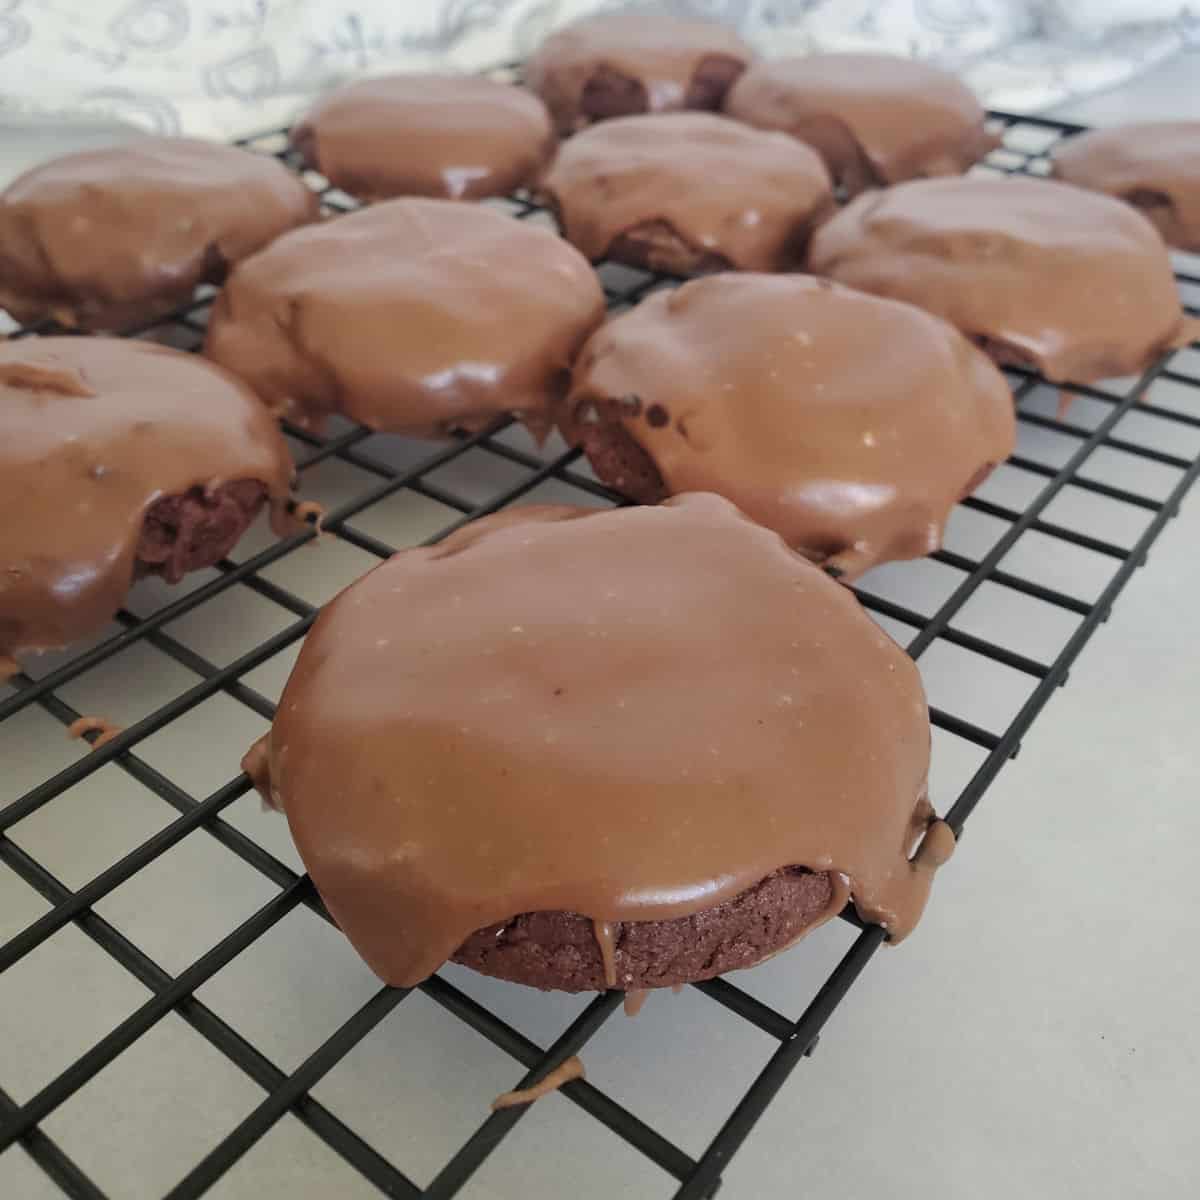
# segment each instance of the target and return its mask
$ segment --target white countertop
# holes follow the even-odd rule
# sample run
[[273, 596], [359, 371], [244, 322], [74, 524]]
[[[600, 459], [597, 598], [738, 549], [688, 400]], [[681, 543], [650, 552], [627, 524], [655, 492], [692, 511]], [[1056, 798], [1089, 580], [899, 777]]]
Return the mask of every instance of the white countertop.
[[[1200, 496], [1194, 493], [1129, 587], [975, 815], [918, 931], [900, 948], [879, 953], [726, 1172], [722, 1196], [744, 1200], [813, 1196], [999, 1200], [1021, 1197], [1176, 1198], [1194, 1194], [1200, 1179], [1196, 1080], [1200, 1071], [1200, 970], [1188, 949], [1200, 903], [1196, 619], [1200, 582]], [[45, 1130], [115, 1198], [159, 1196], [261, 1100], [263, 1092], [172, 1014], [44, 1123]], [[486, 1115], [486, 1100], [515, 1084], [523, 1069], [418, 993], [411, 996], [316, 1087], [313, 1095], [423, 1185]], [[615, 1016], [583, 1052], [590, 1080], [696, 1156], [774, 1047], [773, 1042], [691, 989], [652, 998], [635, 1022]], [[293, 1069], [378, 986], [340, 936], [301, 908], [197, 993], [283, 1070]], [[0, 1087], [25, 1100], [146, 999], [147, 991], [70, 925], [0, 978]], [[277, 891], [202, 832], [193, 834], [102, 901], [97, 910], [169, 972], [179, 972]], [[671, 1195], [668, 1178], [560, 1096], [538, 1103], [462, 1193], [469, 1200], [646, 1198]], [[176, 814], [110, 764], [14, 828], [11, 837], [76, 888]], [[376, 1194], [289, 1115], [210, 1193], [225, 1200], [323, 1200]], [[201, 798], [230, 778], [242, 749], [265, 725], [231, 699], [218, 695], [139, 747], [139, 754]], [[143, 645], [61, 689], [74, 706], [127, 724], [194, 681], [182, 669]], [[1200, 113], [1200, 54], [1160, 67], [1152, 78], [1054, 114], [1087, 122]], [[268, 602], [242, 590], [170, 627], [169, 632], [221, 664], [287, 623]], [[841, 922], [735, 982], [795, 1017], [853, 932]], [[5, 797], [22, 792], [80, 753], [53, 719], [35, 707], [0, 725]], [[554, 1037], [587, 1000], [532, 992], [450, 969], [446, 976], [539, 1042]], [[930, 652], [921, 663], [932, 698], [1000, 728], [1015, 701], [1003, 679], [958, 671], [955, 657]], [[374, 560], [329, 538], [316, 549], [293, 554], [265, 573], [316, 603]], [[399, 545], [426, 535], [450, 517], [435, 503], [410, 496], [356, 522]], [[0, 1197], [33, 1200], [60, 1194], [18, 1147], [0, 1155]], [[243, 797], [224, 816], [293, 866], [297, 863], [283, 822]], [[45, 902], [0, 863], [0, 942], [46, 910]], [[935, 741], [934, 799], [953, 797], [979, 759], [946, 736]], [[938, 593], [937, 570], [891, 567], [878, 586], [927, 602]], [[1014, 602], [980, 616], [1035, 644], [1055, 637]], [[462, 489], [494, 490], [507, 468], [479, 453], [455, 473]], [[273, 699], [294, 656], [285, 651], [247, 678]], [[328, 464], [312, 479], [320, 500], [346, 495], [349, 468]], [[1052, 455], [1052, 434], [1031, 430], [1029, 450]], [[964, 548], [983, 533], [964, 520], [951, 533]], [[5, 135], [2, 161], [26, 153]], [[156, 593], [146, 588], [132, 607], [146, 611]]]

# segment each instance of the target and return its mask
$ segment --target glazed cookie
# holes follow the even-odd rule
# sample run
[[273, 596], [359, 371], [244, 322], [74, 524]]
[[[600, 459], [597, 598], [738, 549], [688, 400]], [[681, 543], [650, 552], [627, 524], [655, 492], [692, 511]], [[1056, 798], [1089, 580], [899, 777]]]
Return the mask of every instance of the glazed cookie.
[[1195, 323], [1184, 317], [1166, 249], [1154, 227], [1133, 208], [1099, 193], [1041, 179], [969, 177], [908, 183], [859, 197], [818, 230], [810, 244], [809, 269], [870, 293], [911, 302], [950, 321], [1002, 364], [1033, 368], [1053, 381], [1082, 383], [1141, 372], [1163, 352], [1196, 336]]
[[214, 306], [205, 352], [244, 378], [274, 410], [301, 425], [320, 428], [331, 413], [341, 413], [374, 429], [433, 436], [455, 427], [475, 427], [503, 413], [518, 413], [537, 430], [546, 425], [549, 406], [565, 392], [575, 352], [604, 316], [604, 297], [594, 271], [580, 253], [553, 233], [483, 207], [439, 200], [400, 198], [290, 234], [237, 268]]
[[603, 511], [567, 508], [516, 509], [474, 522], [434, 547], [405, 550], [351, 586], [321, 612], [286, 686], [273, 727], [244, 762], [267, 800], [284, 811], [300, 854], [332, 915], [373, 970], [388, 983], [411, 987], [452, 958], [487, 973], [545, 988], [634, 990], [683, 983], [759, 962], [838, 913], [847, 901], [899, 941], [915, 927], [935, 869], [952, 851], [954, 838], [925, 799], [930, 740], [928, 714], [917, 668], [840, 586], [717, 496], [688, 496], [661, 507]]
[[938, 548], [950, 509], [1012, 451], [1015, 434], [1011, 392], [997, 369], [948, 324], [910, 305], [880, 299], [807, 276], [724, 275], [691, 282], [672, 292], [659, 292], [600, 329], [583, 349], [560, 423], [565, 437], [583, 447], [598, 477], [631, 498], [647, 504], [681, 492], [713, 490], [833, 573], [850, 579], [881, 561], [921, 556]]
[[458, 199], [473, 199], [506, 194], [535, 182], [557, 145], [546, 107], [528, 90], [474, 76], [408, 74], [370, 78], [342, 86], [319, 100], [292, 132], [292, 141], [307, 163], [340, 188], [364, 200], [411, 195]]
[[0, 509], [21, 518], [6, 521], [0, 534], [0, 658], [35, 650], [59, 648], [104, 626], [117, 610], [137, 576], [156, 573], [171, 582], [223, 558], [265, 503], [270, 504], [278, 532], [284, 533], [292, 467], [281, 435], [255, 395], [223, 370], [195, 356], [145, 342], [118, 338], [25, 338], [0, 345]]
[[552, 34], [524, 67], [526, 83], [545, 100], [559, 133], [565, 136], [595, 121], [621, 116], [685, 109], [719, 110], [731, 84], [754, 58], [754, 51], [731, 30], [718, 24], [651, 15], [610, 13], [583, 19]]
[[316, 219], [319, 202], [305, 184], [274, 158], [225, 145], [179, 138], [145, 138], [117, 147], [78, 153], [52, 160], [22, 175], [0, 194], [0, 306], [25, 323], [51, 317], [64, 326], [90, 329], [121, 329], [159, 316], [188, 301], [198, 283], [222, 283], [229, 267], [259, 249], [283, 232]]
[[998, 145], [1001, 139], [985, 129], [985, 113], [972, 92], [954, 75], [924, 63], [897, 56], [850, 53], [756, 61], [730, 90], [725, 107], [729, 115], [759, 128], [786, 131], [820, 151], [836, 183], [852, 196], [863, 189], [923, 177], [960, 174]]
[[800, 265], [812, 228], [834, 210], [829, 175], [815, 152], [785, 135], [765, 133], [708, 113], [674, 113], [610, 120], [583, 131], [565, 143], [542, 187], [568, 238], [592, 261], [606, 259], [683, 276], [725, 270], [781, 271]]

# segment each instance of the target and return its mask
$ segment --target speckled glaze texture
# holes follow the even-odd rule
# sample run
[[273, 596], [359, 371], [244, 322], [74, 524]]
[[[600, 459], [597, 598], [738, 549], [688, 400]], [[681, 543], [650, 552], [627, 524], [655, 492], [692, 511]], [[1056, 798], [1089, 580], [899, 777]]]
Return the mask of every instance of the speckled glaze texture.
[[675, 291], [656, 294], [600, 329], [583, 350], [560, 424], [568, 440], [593, 448], [595, 431], [615, 428], [649, 456], [667, 494], [705, 490], [719, 493], [813, 559], [849, 580], [882, 560], [922, 556], [937, 548], [950, 508], [1012, 450], [1015, 432], [1011, 392], [997, 369], [948, 324], [910, 305], [880, 299], [811, 277], [724, 274], [689, 283]]
[[[622, 239], [649, 226], [666, 226], [697, 261], [717, 260], [730, 269], [769, 271], [800, 265], [812, 227], [833, 212], [832, 186], [818, 154], [785, 135], [765, 133], [708, 113], [674, 113], [607, 120], [566, 141], [542, 187], [564, 227], [565, 236], [592, 261], [621, 256]], [[689, 267], [687, 260], [655, 266]]]
[[245, 760], [260, 789], [285, 813], [305, 864], [340, 926], [381, 979], [412, 985], [433, 972], [477, 930], [523, 913], [567, 911], [600, 923], [670, 920], [714, 908], [791, 864], [830, 874], [838, 881], [825, 919], [849, 896], [866, 918], [883, 922], [897, 941], [913, 929], [926, 900], [932, 873], [951, 851], [954, 838], [924, 803], [930, 739], [927, 709], [915, 665], [865, 614], [851, 594], [719, 497], [700, 494], [659, 506], [599, 512], [570, 508], [515, 509], [472, 523], [436, 546], [403, 551], [350, 587], [321, 612], [287, 685], [272, 730]]
[[761, 60], [752, 65], [730, 90], [725, 107], [728, 115], [761, 128], [788, 132], [815, 147], [823, 156], [835, 180], [853, 195], [866, 188], [918, 178], [960, 174], [998, 145], [1001, 139], [985, 129], [985, 112], [971, 90], [955, 75], [914, 59], [891, 55], [849, 53], [812, 55], [804, 58]]
[[1196, 336], [1195, 324], [1184, 317], [1165, 245], [1153, 225], [1131, 207], [1099, 193], [1048, 180], [974, 177], [913, 182], [860, 196], [816, 232], [810, 246], [809, 269], [870, 293], [914, 303], [948, 320], [1003, 362], [1032, 367], [1052, 380], [1081, 382], [1138, 373], [1166, 350]]
[[63, 324], [94, 330], [119, 329], [154, 318], [188, 300], [197, 284], [222, 282], [229, 267], [264, 246], [281, 233], [318, 217], [318, 199], [295, 174], [273, 158], [229, 146], [181, 138], [144, 138], [124, 146], [76, 153], [49, 161], [15, 180], [0, 196], [0, 305], [25, 323], [51, 316]]
[[752, 49], [730, 28], [714, 23], [632, 13], [608, 13], [578, 21], [550, 35], [524, 66], [525, 82], [545, 100], [559, 133], [565, 136], [600, 118], [698, 108], [719, 110], [729, 86], [755, 57]]
[[1058, 178], [1081, 187], [1103, 192], [1132, 204], [1153, 223], [1168, 244], [1192, 253], [1200, 253], [1200, 121], [1138, 123], [1091, 131], [1056, 144], [1052, 155], [1053, 173]]
[[63, 646], [102, 627], [119, 608], [132, 581], [147, 514], [155, 503], [199, 489], [202, 497], [253, 480], [269, 498], [279, 531], [284, 532], [292, 468], [281, 434], [257, 398], [227, 372], [192, 355], [148, 343], [120, 338], [28, 338], [0, 345], [0, 510], [9, 515], [0, 530], [0, 656]]
[[399, 198], [288, 235], [237, 268], [213, 307], [205, 353], [245, 379], [271, 408], [300, 424], [320, 428], [331, 413], [341, 413], [374, 429], [429, 436], [514, 411], [538, 428], [552, 402], [566, 390], [569, 369], [582, 342], [604, 317], [604, 295], [594, 272], [582, 255], [555, 234], [482, 207], [441, 200]]
[[407, 74], [370, 78], [345, 85], [322, 97], [292, 131], [292, 142], [309, 164], [342, 189], [365, 201], [410, 194], [459, 200], [506, 194], [534, 182], [558, 144], [545, 106], [531, 91], [475, 76]]

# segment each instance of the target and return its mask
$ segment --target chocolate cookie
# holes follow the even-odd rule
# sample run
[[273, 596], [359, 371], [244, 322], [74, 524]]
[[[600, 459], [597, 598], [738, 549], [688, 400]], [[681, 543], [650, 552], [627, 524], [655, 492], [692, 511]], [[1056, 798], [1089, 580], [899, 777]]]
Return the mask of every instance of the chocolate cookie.
[[577, 251], [551, 232], [485, 208], [440, 200], [404, 199], [386, 202], [288, 235], [236, 268], [214, 306], [205, 352], [246, 379], [271, 407], [298, 424], [319, 428], [336, 411], [374, 429], [433, 436], [454, 427], [473, 427], [501, 413], [517, 412], [537, 428], [551, 402], [565, 392], [575, 352], [604, 316], [603, 294], [592, 268]]
[[949, 320], [1001, 363], [1034, 368], [1053, 381], [1085, 382], [1141, 372], [1165, 350], [1194, 337], [1182, 312], [1169, 258], [1157, 232], [1141, 214], [1109, 197], [1045, 179], [972, 177], [908, 183], [859, 197], [818, 230], [810, 244], [809, 269], [865, 291], [914, 303]]
[[754, 965], [794, 942], [830, 916], [837, 893], [830, 872], [791, 867], [776, 872], [733, 898], [692, 915], [663, 920], [633, 920], [597, 927], [596, 921], [572, 912], [531, 912], [476, 930], [452, 956], [452, 960], [485, 974], [546, 989], [577, 991], [616, 988], [633, 991], [684, 984]]
[[949, 325], [910, 305], [886, 301], [805, 276], [721, 275], [653, 295], [600, 329], [583, 348], [560, 422], [565, 437], [584, 448], [598, 477], [637, 501], [650, 504], [680, 492], [713, 490], [833, 573], [850, 578], [885, 560], [917, 557], [938, 549], [949, 510], [1012, 451], [1015, 434], [1010, 388], [993, 365]]
[[847, 899], [899, 941], [921, 916], [933, 871], [954, 845], [924, 797], [931, 737], [918, 670], [842, 588], [717, 496], [697, 494], [657, 507], [601, 511], [567, 508], [516, 509], [472, 523], [436, 546], [403, 551], [358, 581], [323, 610], [305, 643], [269, 733], [244, 762], [267, 799], [285, 812], [299, 852], [330, 911], [373, 970], [389, 984], [414, 985], [452, 957], [493, 974], [543, 987], [636, 989], [686, 982], [759, 961], [840, 911]]
[[731, 30], [718, 24], [651, 15], [610, 13], [582, 19], [551, 35], [525, 65], [525, 80], [544, 100], [560, 133], [565, 136], [592, 122], [613, 117], [684, 109], [719, 110], [732, 83], [754, 58], [754, 51]]
[[956, 76], [921, 62], [893, 55], [846, 53], [757, 61], [740, 78], [726, 97], [726, 113], [759, 128], [786, 131], [820, 151], [835, 181], [851, 196], [866, 188], [922, 177], [960, 174], [998, 145], [1001, 138], [985, 130], [985, 113], [973, 93]]
[[1200, 253], [1200, 121], [1132, 124], [1088, 132], [1059, 142], [1052, 152], [1053, 174], [1069, 183], [1108, 194], [1133, 205], [1154, 224], [1168, 244], [1193, 253]]
[[292, 132], [292, 142], [307, 162], [337, 186], [365, 201], [407, 195], [468, 199], [507, 194], [534, 182], [558, 144], [543, 102], [527, 90], [476, 76], [407, 74], [372, 78], [342, 86], [319, 100]]
[[50, 316], [64, 326], [116, 330], [159, 316], [189, 300], [198, 283], [221, 283], [229, 266], [266, 245], [282, 232], [317, 218], [318, 200], [302, 181], [275, 159], [230, 146], [178, 138], [144, 138], [120, 147], [70, 154], [30, 170], [0, 194], [0, 306], [27, 324]]
[[788, 269], [801, 263], [811, 228], [834, 210], [829, 176], [816, 153], [783, 134], [764, 133], [708, 113], [671, 113], [618, 119], [596, 125], [566, 141], [544, 182], [544, 191], [569, 240], [594, 262], [606, 258], [654, 270], [684, 275], [731, 269], [768, 271]]
[[0, 657], [63, 646], [102, 627], [118, 609], [136, 575], [156, 573], [175, 583], [188, 571], [212, 565], [227, 553], [267, 500], [271, 504], [278, 531], [283, 533], [292, 469], [282, 437], [255, 395], [224, 371], [194, 356], [149, 343], [105, 338], [29, 338], [0, 344], [0, 510], [10, 515], [0, 530]]

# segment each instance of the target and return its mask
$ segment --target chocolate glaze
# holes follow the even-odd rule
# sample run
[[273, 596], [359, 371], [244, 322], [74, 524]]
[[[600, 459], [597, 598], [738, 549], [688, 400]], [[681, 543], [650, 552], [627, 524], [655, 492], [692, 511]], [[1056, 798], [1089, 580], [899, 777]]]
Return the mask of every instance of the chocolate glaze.
[[1200, 253], [1200, 120], [1133, 124], [1092, 131], [1064, 140], [1054, 147], [1052, 158], [1054, 174], [1069, 183], [1103, 192], [1133, 204], [1153, 223], [1169, 244], [1194, 253]]
[[545, 105], [528, 90], [474, 76], [408, 74], [371, 78], [340, 87], [319, 100], [292, 132], [292, 141], [309, 164], [338, 186], [365, 201], [408, 194], [466, 200], [505, 194], [532, 183], [555, 150], [556, 138]]
[[[816, 153], [783, 134], [764, 133], [708, 113], [673, 113], [605, 121], [567, 140], [542, 185], [571, 242], [593, 261], [610, 257], [684, 274], [708, 260], [733, 269], [771, 271], [799, 265], [812, 227], [833, 211], [833, 197], [828, 174]], [[629, 235], [656, 223], [664, 224], [684, 245], [685, 254], [647, 262], [647, 253], [629, 253]]]
[[973, 177], [907, 183], [859, 197], [817, 231], [810, 244], [809, 269], [870, 293], [909, 301], [947, 319], [1002, 362], [1033, 366], [1051, 380], [1080, 382], [1135, 373], [1149, 365], [1163, 350], [1182, 343], [1189, 335], [1165, 247], [1151, 223], [1130, 207], [1098, 193], [1039, 179]]
[[525, 65], [524, 80], [544, 99], [559, 132], [565, 136], [596, 120], [619, 116], [685, 109], [719, 109], [729, 86], [754, 58], [754, 51], [731, 30], [718, 24], [651, 15], [610, 13], [582, 19], [552, 34]]
[[[191, 355], [146, 342], [111, 338], [29, 338], [0, 345], [0, 511], [10, 514], [0, 533], [0, 655], [60, 647], [103, 626], [119, 608], [138, 568], [147, 515], [165, 500], [200, 488], [203, 497], [238, 485], [269, 494], [279, 531], [283, 532], [292, 468], [281, 434], [249, 389], [217, 367]], [[150, 554], [141, 567], [173, 576], [161, 567], [176, 560], [165, 554]], [[160, 528], [147, 542], [161, 551], [166, 536]]]
[[593, 919], [592, 923], [594, 939], [599, 949], [602, 963], [605, 986], [610, 989], [617, 986], [616, 952], [616, 931], [611, 921]]
[[[597, 331], [582, 351], [560, 423], [567, 440], [583, 445], [598, 472], [616, 486], [650, 479], [628, 452], [613, 454], [612, 430], [628, 437], [656, 468], [663, 494], [708, 490], [720, 493], [807, 555], [850, 579], [881, 560], [922, 556], [938, 547], [950, 508], [1012, 450], [1015, 434], [1011, 391], [991, 363], [946, 323], [910, 305], [886, 302], [810, 276], [727, 275], [694, 281], [675, 291], [657, 293]], [[654, 501], [659, 496], [625, 488], [633, 498]], [[610, 474], [616, 461], [626, 473]]]
[[868, 187], [922, 177], [960, 174], [1000, 143], [1000, 137], [985, 130], [985, 112], [972, 92], [954, 75], [925, 63], [893, 55], [846, 53], [759, 61], [751, 65], [729, 92], [725, 106], [727, 114], [760, 128], [786, 131], [814, 146], [823, 156], [835, 180], [852, 195]]
[[603, 292], [587, 260], [555, 234], [485, 208], [438, 200], [401, 198], [289, 234], [236, 268], [213, 307], [205, 353], [243, 377], [274, 410], [303, 425], [318, 428], [336, 411], [373, 428], [426, 436], [512, 411], [536, 423], [564, 389], [575, 352], [604, 316]]
[[112, 723], [105, 718], [97, 716], [83, 716], [72, 722], [67, 729], [68, 738], [82, 739], [89, 733], [97, 733], [96, 737], [89, 742], [90, 749], [98, 749], [124, 732], [123, 728]]
[[[864, 614], [854, 597], [719, 497], [695, 494], [658, 507], [605, 511], [564, 508], [519, 509], [474, 522], [434, 547], [405, 550], [358, 581], [322, 610], [287, 684], [267, 744], [244, 760], [261, 791], [286, 813], [298, 850], [332, 914], [370, 966], [388, 983], [411, 986], [438, 968], [474, 931], [521, 913], [566, 912], [600, 923], [667, 920], [711, 909], [791, 863], [828, 873], [839, 882], [825, 918], [838, 912], [848, 890], [859, 912], [900, 939], [914, 927], [926, 900], [933, 869], [949, 854], [954, 838], [924, 803], [930, 739], [926, 705], [914, 663]], [[914, 861], [907, 856], [925, 825], [929, 828]]]
[[494, 1099], [491, 1105], [492, 1112], [506, 1108], [529, 1104], [551, 1094], [573, 1080], [585, 1078], [585, 1068], [578, 1056], [572, 1056], [561, 1063], [535, 1084], [527, 1088], [504, 1093]]
[[25, 323], [51, 316], [66, 326], [113, 330], [155, 317], [189, 300], [197, 284], [221, 282], [229, 266], [259, 249], [284, 231], [317, 218], [319, 202], [301, 180], [275, 159], [233, 147], [181, 138], [144, 138], [124, 146], [77, 153], [54, 159], [22, 175], [0, 195], [0, 305]]
[[626, 991], [623, 1004], [624, 1014], [627, 1018], [637, 1018], [650, 994], [648, 989], [635, 989]]

